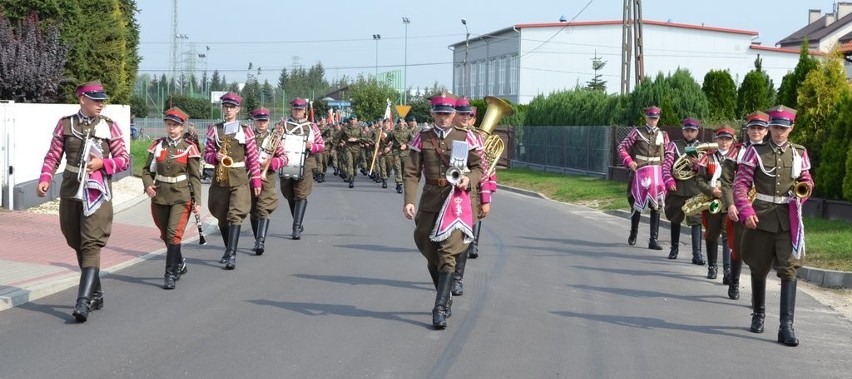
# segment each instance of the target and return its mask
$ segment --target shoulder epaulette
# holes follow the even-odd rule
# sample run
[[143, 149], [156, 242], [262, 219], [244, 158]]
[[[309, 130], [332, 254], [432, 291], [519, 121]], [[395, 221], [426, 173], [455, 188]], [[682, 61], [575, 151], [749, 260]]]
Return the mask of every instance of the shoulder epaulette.
[[114, 123], [114, 121], [108, 117], [106, 116], [101, 115], [100, 117], [104, 120], [109, 123]]
[[799, 150], [805, 150], [807, 149], [803, 146], [798, 144], [792, 143], [791, 142], [791, 146], [796, 149]]

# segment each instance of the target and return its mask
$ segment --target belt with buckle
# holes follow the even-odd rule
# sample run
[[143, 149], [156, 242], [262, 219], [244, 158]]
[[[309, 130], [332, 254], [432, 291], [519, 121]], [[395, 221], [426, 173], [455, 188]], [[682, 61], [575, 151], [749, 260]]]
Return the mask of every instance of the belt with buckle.
[[182, 174], [175, 177], [173, 177], [157, 175], [155, 180], [159, 182], [167, 183], [171, 183], [172, 184], [181, 182], [187, 180], [187, 176], [184, 174]]
[[789, 196], [775, 196], [757, 193], [755, 199], [760, 200], [766, 202], [777, 204], [785, 204], [789, 202], [790, 198]]
[[427, 178], [426, 180], [426, 184], [431, 185], [439, 186], [440, 187], [444, 187], [449, 185], [449, 183], [446, 178], [432, 179]]

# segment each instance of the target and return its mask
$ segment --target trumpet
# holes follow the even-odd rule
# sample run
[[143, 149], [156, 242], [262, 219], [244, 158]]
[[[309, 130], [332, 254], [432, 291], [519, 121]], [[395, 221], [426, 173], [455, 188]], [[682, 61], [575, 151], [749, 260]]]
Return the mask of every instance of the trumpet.
[[706, 210], [712, 214], [718, 214], [721, 210], [721, 201], [718, 199], [714, 199], [710, 196], [703, 193], [697, 195], [692, 197], [685, 202], [682, 208], [685, 216], [692, 216], [700, 213]]
[[448, 183], [454, 186], [458, 186], [461, 182], [464, 176], [464, 171], [458, 167], [454, 166], [450, 166], [445, 173], [445, 177]]
[[800, 181], [796, 181], [793, 186], [791, 190], [794, 195], [795, 196], [800, 199], [805, 199], [810, 197], [812, 193], [812, 186], [808, 182]]
[[685, 154], [681, 155], [673, 164], [672, 169], [672, 176], [678, 180], [687, 180], [692, 178], [697, 174], [689, 158], [701, 156], [708, 151], [718, 149], [718, 143], [703, 143], [695, 146], [694, 147], [690, 146], [685, 149]]
[[83, 148], [81, 152], [80, 161], [78, 166], [77, 179], [79, 183], [78, 189], [74, 196], [75, 199], [79, 200], [83, 200], [85, 195], [85, 190], [89, 175], [88, 168], [87, 168], [94, 145], [93, 140], [89, 138], [90, 131], [87, 131]]

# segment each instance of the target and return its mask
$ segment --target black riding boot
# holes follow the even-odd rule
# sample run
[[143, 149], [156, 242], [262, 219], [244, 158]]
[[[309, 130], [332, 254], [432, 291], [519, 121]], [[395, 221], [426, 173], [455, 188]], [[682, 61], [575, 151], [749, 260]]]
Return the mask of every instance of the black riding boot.
[[292, 236], [291, 236], [293, 240], [299, 240], [301, 237], [301, 233], [304, 229], [302, 225], [307, 203], [307, 199], [302, 199], [300, 200], [296, 200], [295, 205], [295, 213], [293, 217]]
[[707, 254], [707, 258], [708, 268], [707, 279], [717, 279], [717, 264], [716, 264], [718, 256], [718, 241], [714, 241], [706, 240]]
[[88, 316], [90, 309], [90, 303], [95, 285], [96, 280], [99, 274], [99, 269], [96, 267], [85, 267], [81, 269], [81, 276], [78, 291], [78, 295], [75, 307], [75, 309], [72, 314], [78, 322], [83, 322], [87, 321]]
[[722, 283], [725, 285], [729, 285], [731, 276], [731, 250], [728, 244], [728, 237], [724, 234], [721, 241], [722, 247], [723, 278]]
[[753, 310], [750, 331], [754, 333], [764, 333], [765, 308], [765, 297], [766, 281], [765, 277], [757, 277], [752, 273], [751, 280], [753, 296], [752, 301]]
[[630, 233], [628, 239], [628, 245], [635, 245], [638, 235], [638, 227], [641, 217], [641, 213], [634, 210], [631, 216], [631, 220]]
[[650, 236], [648, 248], [655, 250], [663, 250], [662, 246], [659, 245], [658, 240], [660, 221], [660, 211], [651, 211], [650, 216]]
[[186, 274], [188, 272], [188, 268], [186, 264], [186, 260], [182, 257], [182, 244], [178, 244], [176, 246], [177, 256], [176, 261], [177, 268], [176, 277], [176, 281], [179, 281], [182, 275]]
[[453, 296], [462, 296], [464, 291], [463, 286], [463, 281], [464, 271], [468, 255], [471, 248], [472, 243], [465, 252], [464, 252], [456, 259], [455, 270], [453, 274], [453, 282], [451, 292]]
[[295, 205], [296, 201], [291, 199], [287, 199], [291, 215], [292, 216], [294, 216], [295, 212]]
[[348, 187], [350, 188], [354, 188], [354, 174], [353, 177], [348, 179], [348, 184], [349, 182]]
[[[256, 239], [257, 236], [258, 224], [258, 219], [250, 218], [250, 222], [252, 230], [253, 235]], [[251, 250], [254, 251], [254, 249]]]
[[403, 192], [403, 187], [401, 183], [397, 183], [399, 184], [396, 184], [396, 192], [400, 194], [404, 193]]
[[438, 272], [437, 293], [434, 307], [432, 311], [433, 319], [433, 327], [436, 329], [445, 329], [447, 326], [446, 318], [450, 317], [451, 292], [450, 292], [453, 280], [453, 272]]
[[170, 289], [174, 289], [176, 285], [177, 270], [178, 270], [176, 262], [177, 258], [176, 245], [169, 244], [167, 247], [164, 280], [163, 288], [168, 290]]
[[679, 241], [681, 230], [681, 224], [671, 223], [671, 244], [670, 253], [667, 259], [677, 259], [679, 251]]
[[95, 285], [90, 303], [90, 311], [99, 310], [103, 308], [104, 302], [104, 293], [102, 289], [100, 279], [98, 274], [95, 280]]
[[382, 184], [382, 188], [385, 189], [387, 188], [387, 179], [381, 179]]
[[698, 265], [704, 265], [705, 261], [703, 256], [701, 252], [701, 244], [702, 236], [701, 225], [695, 225], [691, 227], [691, 236], [692, 248], [693, 256], [692, 263]]
[[781, 279], [781, 286], [780, 309], [780, 325], [778, 335], [778, 342], [790, 346], [798, 346], [799, 342], [796, 336], [793, 328], [797, 281], [793, 279]]
[[231, 270], [235, 268], [235, 260], [240, 234], [241, 225], [237, 224], [230, 224], [228, 230], [228, 243], [226, 251], [227, 259], [225, 263], [225, 269]]
[[256, 255], [262, 255], [265, 250], [265, 239], [267, 234], [269, 223], [269, 219], [265, 218], [259, 218], [257, 221], [257, 228], [258, 230], [256, 234], [255, 243], [253, 250]]
[[728, 289], [728, 294], [729, 298], [734, 300], [738, 300], [740, 296], [739, 291], [739, 283], [742, 267], [742, 261], [738, 261], [734, 260], [731, 265], [731, 270], [730, 281]]
[[228, 243], [228, 236], [229, 230], [228, 226], [219, 226], [219, 228], [223, 241], [224, 245], [226, 248], [225, 252], [221, 258], [220, 257], [219, 263], [222, 264], [226, 263], [228, 258], [228, 253], [227, 249]]
[[470, 244], [468, 250], [468, 258], [475, 259], [479, 257], [478, 244], [481, 228], [481, 221], [477, 221], [473, 226], [473, 230], [474, 238]]

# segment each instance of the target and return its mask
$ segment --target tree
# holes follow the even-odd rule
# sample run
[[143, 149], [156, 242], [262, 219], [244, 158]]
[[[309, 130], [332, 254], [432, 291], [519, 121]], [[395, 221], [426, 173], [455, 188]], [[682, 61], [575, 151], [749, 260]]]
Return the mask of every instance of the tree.
[[798, 89], [804, 81], [808, 73], [814, 70], [818, 67], [818, 63], [817, 59], [811, 56], [809, 52], [809, 41], [806, 39], [801, 47], [799, 60], [793, 72], [788, 74], [783, 77], [781, 85], [778, 91], [778, 103], [788, 106], [795, 109], [799, 109], [798, 100]]
[[[800, 108], [796, 120], [794, 140], [806, 146], [811, 160], [813, 169], [818, 172], [825, 161], [822, 157], [822, 151], [827, 141], [841, 139], [835, 144], [839, 148], [847, 146], [842, 141], [843, 136], [834, 136], [835, 130], [826, 126], [833, 124], [831, 120], [837, 117], [838, 105], [840, 101], [849, 91], [844, 69], [839, 54], [834, 52], [821, 61], [817, 68], [809, 72], [799, 89], [798, 103]], [[815, 183], [816, 190], [822, 193], [820, 188], [824, 183]], [[844, 159], [838, 156], [833, 159]]]
[[63, 72], [70, 48], [60, 40], [59, 29], [54, 25], [49, 25], [42, 30], [37, 16], [33, 13], [30, 17], [18, 22], [17, 28], [13, 28], [11, 22], [4, 16], [0, 14], [0, 98], [14, 100], [20, 102], [56, 102], [61, 99], [60, 86], [66, 80]]
[[737, 117], [742, 118], [746, 115], [757, 110], [765, 110], [770, 106], [768, 88], [765, 77], [761, 72], [755, 71], [751, 71], [745, 75], [737, 94]]
[[709, 119], [716, 121], [730, 121], [735, 119], [735, 109], [737, 102], [737, 88], [728, 70], [711, 70], [705, 75], [702, 87], [702, 91], [707, 99], [708, 103]]
[[133, 95], [130, 102], [131, 114], [136, 117], [143, 117], [141, 118], [147, 117], [148, 113], [148, 109], [145, 98], [137, 95]]
[[352, 110], [358, 115], [360, 120], [368, 120], [381, 118], [384, 114], [387, 104], [385, 99], [395, 99], [398, 95], [396, 91], [388, 85], [381, 83], [377, 83], [375, 79], [366, 79], [362, 76], [359, 76], [358, 81], [350, 86], [352, 105]]
[[595, 51], [595, 55], [592, 61], [592, 66], [594, 73], [593, 79], [587, 82], [586, 89], [601, 91], [606, 92], [606, 81], [602, 80], [602, 75], [598, 72], [605, 67], [607, 62], [602, 60], [602, 58], [597, 56]]
[[211, 77], [210, 82], [210, 90], [213, 91], [223, 91], [225, 87], [225, 83], [224, 78], [221, 78], [219, 73], [218, 70], [214, 70]]
[[[846, 178], [852, 178], [847, 169], [848, 147], [852, 139], [852, 96], [847, 92], [838, 102], [836, 108], [837, 112], [831, 117], [830, 125], [824, 125], [831, 130], [830, 136], [822, 149], [821, 157], [818, 169], [812, 169], [816, 190], [821, 196], [830, 199], [839, 199], [843, 197]], [[809, 149], [809, 156], [812, 155], [810, 145], [806, 145]], [[794, 132], [798, 135], [799, 124]], [[815, 158], [811, 158], [813, 167]]]

